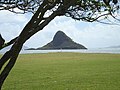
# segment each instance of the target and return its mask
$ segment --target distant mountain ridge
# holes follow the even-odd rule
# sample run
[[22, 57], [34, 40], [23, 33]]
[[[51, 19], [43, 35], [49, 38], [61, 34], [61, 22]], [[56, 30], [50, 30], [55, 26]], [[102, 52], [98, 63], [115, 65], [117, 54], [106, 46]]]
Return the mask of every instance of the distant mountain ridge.
[[63, 32], [62, 31], [58, 31], [55, 35], [52, 41], [45, 45], [45, 46], [38, 48], [37, 49], [38, 51], [39, 49], [42, 50], [40, 49], [44, 50], [48, 49], [46, 50], [51, 49], [88, 49], [86, 47], [82, 45], [75, 42]]
[[116, 46], [110, 46], [106, 48], [120, 48], [120, 45]]

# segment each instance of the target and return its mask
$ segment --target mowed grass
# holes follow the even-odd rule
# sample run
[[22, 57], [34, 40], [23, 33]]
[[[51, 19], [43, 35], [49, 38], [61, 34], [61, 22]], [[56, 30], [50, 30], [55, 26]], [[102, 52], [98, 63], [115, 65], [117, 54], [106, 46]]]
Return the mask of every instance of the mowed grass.
[[19, 57], [16, 64], [12, 70], [10, 74], [4, 84], [2, 90], [120, 90], [120, 54], [91, 54], [71, 53], [49, 53], [47, 54], [27, 54], [19, 55]]

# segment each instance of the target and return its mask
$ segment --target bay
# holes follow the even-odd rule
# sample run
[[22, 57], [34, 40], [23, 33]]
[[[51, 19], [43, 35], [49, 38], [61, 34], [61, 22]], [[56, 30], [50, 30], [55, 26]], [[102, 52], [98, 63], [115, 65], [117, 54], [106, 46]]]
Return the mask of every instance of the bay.
[[68, 49], [54, 50], [23, 50], [19, 53], [23, 54], [36, 53], [47, 53], [60, 52], [71, 52], [84, 53], [107, 53], [116, 54], [120, 54], [120, 48], [94, 48], [90, 49], [86, 49], [88, 50], [82, 49]]
[[[61, 52], [71, 52], [84, 53], [107, 53], [116, 54], [120, 54], [120, 48], [92, 48], [88, 49], [87, 50], [85, 49], [66, 49], [52, 50], [21, 50], [20, 54], [26, 54], [39, 53], [48, 53]], [[4, 54], [7, 50], [2, 50], [1, 49], [0, 54]], [[8, 48], [8, 50], [9, 50], [9, 49]]]

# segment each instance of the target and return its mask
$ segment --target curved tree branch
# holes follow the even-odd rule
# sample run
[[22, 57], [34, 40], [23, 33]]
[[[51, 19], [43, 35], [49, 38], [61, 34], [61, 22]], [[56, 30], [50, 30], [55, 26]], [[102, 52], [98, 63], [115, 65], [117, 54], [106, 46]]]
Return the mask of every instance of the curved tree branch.
[[8, 42], [2, 45], [2, 47], [0, 47], [0, 50], [6, 47], [11, 45], [12, 44], [16, 41], [18, 37], [15, 37], [15, 38]]
[[[0, 77], [0, 88], [2, 88], [3, 83], [6, 78], [14, 65], [21, 49], [26, 40], [27, 40], [32, 36], [38, 31], [38, 29], [41, 30], [52, 20], [57, 16], [58, 16], [59, 13], [57, 11], [55, 14], [55, 12], [48, 17], [48, 18], [43, 21], [45, 22], [42, 22], [39, 28], [38, 28], [36, 32], [36, 27], [34, 27], [40, 25], [38, 24], [42, 21], [42, 17], [39, 23], [32, 23], [35, 22], [35, 19], [36, 21], [39, 15], [39, 13], [43, 12], [42, 11], [38, 9], [38, 11], [36, 13], [28, 23], [23, 30], [19, 36], [15, 41], [12, 47], [9, 51], [4, 54], [0, 61], [1, 62], [0, 65], [0, 70], [5, 63], [6, 62], [8, 61], [7, 65], [5, 67], [1, 72]], [[47, 11], [46, 7], [45, 9], [44, 7], [45, 11]], [[32, 33], [31, 31], [32, 29]]]

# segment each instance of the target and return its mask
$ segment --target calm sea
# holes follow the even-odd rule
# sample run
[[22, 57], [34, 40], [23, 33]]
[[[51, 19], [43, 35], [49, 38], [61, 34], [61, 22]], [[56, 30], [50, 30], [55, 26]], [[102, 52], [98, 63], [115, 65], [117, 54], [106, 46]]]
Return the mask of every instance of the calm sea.
[[67, 50], [63, 49], [59, 50], [23, 50], [22, 49], [21, 54], [36, 53], [45, 53], [58, 52], [72, 52], [85, 53], [107, 53], [120, 54], [120, 48], [98, 48], [100, 49], [96, 48], [98, 49], [89, 49], [85, 50], [79, 49], [71, 49]]
[[[67, 50], [63, 49], [59, 50], [21, 50], [21, 52], [19, 53], [23, 54], [36, 53], [45, 53], [58, 52], [72, 52], [85, 53], [107, 53], [120, 54], [120, 48], [95, 48], [97, 49], [93, 48], [95, 49], [89, 49], [85, 50], [79, 49], [71, 49]], [[1, 50], [0, 53], [1, 54], [5, 53], [7, 51], [5, 50]]]

